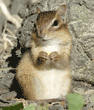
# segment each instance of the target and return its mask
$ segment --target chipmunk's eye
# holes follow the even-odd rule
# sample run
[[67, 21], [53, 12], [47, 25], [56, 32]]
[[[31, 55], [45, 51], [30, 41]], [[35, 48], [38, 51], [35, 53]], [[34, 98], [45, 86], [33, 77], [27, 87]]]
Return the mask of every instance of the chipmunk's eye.
[[59, 22], [59, 20], [56, 20], [54, 21], [52, 26], [58, 26]]

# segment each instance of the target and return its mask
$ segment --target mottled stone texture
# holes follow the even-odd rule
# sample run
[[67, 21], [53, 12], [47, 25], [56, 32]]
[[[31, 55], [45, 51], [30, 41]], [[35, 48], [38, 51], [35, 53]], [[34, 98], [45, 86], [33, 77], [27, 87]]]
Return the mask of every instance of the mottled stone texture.
[[79, 2], [75, 0], [70, 0], [68, 6], [68, 21], [70, 29], [73, 39], [73, 47], [71, 56], [71, 60], [72, 74], [74, 78], [81, 80], [89, 81], [93, 83], [94, 83], [94, 27], [93, 29], [94, 25], [94, 21], [93, 6], [94, 2], [93, 0], [87, 1], [89, 0], [80, 0]]
[[[11, 54], [12, 58], [11, 61], [9, 58], [8, 62], [4, 58], [4, 54], [6, 56], [8, 55], [7, 53], [3, 51], [3, 40], [2, 31], [4, 27], [5, 21], [7, 20], [3, 14], [1, 10], [0, 11], [0, 101], [0, 106], [6, 106], [10, 105], [11, 102], [11, 105], [13, 101], [14, 100], [10, 101], [11, 98], [16, 96], [16, 93], [14, 92], [10, 92], [9, 89], [13, 81], [14, 75], [16, 74], [12, 74], [16, 72], [12, 71], [9, 71], [8, 63], [14, 68], [17, 62], [16, 58], [14, 57], [15, 55], [19, 57], [21, 57], [21, 53], [23, 53], [21, 49], [22, 48], [26, 48], [24, 49], [30, 48], [30, 40], [32, 36], [32, 32], [33, 26], [37, 17], [36, 10], [38, 6], [41, 10], [42, 11], [55, 10], [61, 5], [66, 4], [67, 6], [67, 12], [66, 16], [70, 32], [73, 38], [73, 44], [71, 54], [71, 64], [70, 62], [71, 68], [71, 70], [72, 78], [77, 81], [75, 82], [73, 82], [72, 85], [72, 91], [76, 92], [75, 91], [75, 87], [78, 87], [76, 88], [78, 92], [78, 93], [82, 93], [86, 96], [85, 99], [87, 103], [88, 103], [89, 98], [93, 99], [91, 97], [92, 93], [94, 96], [94, 0], [23, 0], [23, 3], [22, 0], [4, 0], [5, 3], [7, 7], [12, 15], [19, 15], [23, 20], [21, 28], [19, 28], [16, 34], [16, 36], [19, 40], [19, 45], [18, 45], [16, 41], [15, 42], [15, 48], [17, 44], [18, 46], [18, 47], [13, 50], [9, 54]], [[91, 85], [85, 83], [85, 87], [81, 85], [83, 84], [79, 82], [80, 81], [85, 81], [90, 83], [93, 84], [92, 88], [87, 87]], [[10, 23], [9, 25], [7, 25], [9, 30], [10, 29], [13, 33], [15, 30], [16, 29], [11, 27], [15, 26], [12, 23], [10, 27]], [[87, 92], [87, 94], [84, 94], [86, 90], [86, 89], [91, 90], [91, 93]], [[86, 109], [85, 107], [85, 110], [88, 108], [88, 105]], [[92, 102], [91, 105], [89, 105], [89, 108], [92, 104]], [[77, 82], [78, 79], [79, 81]], [[91, 102], [93, 101], [89, 101], [90, 102]], [[2, 38], [2, 42], [1, 40]], [[80, 84], [80, 88], [79, 86]], [[93, 89], [93, 93], [92, 91]]]

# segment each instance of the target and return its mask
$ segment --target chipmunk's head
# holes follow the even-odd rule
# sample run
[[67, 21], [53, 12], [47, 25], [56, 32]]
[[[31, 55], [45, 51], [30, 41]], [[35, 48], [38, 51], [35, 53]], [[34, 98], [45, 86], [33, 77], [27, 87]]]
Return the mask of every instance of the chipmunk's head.
[[55, 11], [47, 11], [41, 12], [39, 8], [37, 8], [38, 18], [37, 16], [36, 23], [37, 37], [40, 38], [45, 39], [43, 40], [48, 40], [53, 38], [57, 38], [58, 36], [58, 32], [61, 32], [62, 28], [65, 32], [67, 28], [66, 18], [65, 20], [66, 6], [64, 5], [62, 6], [61, 6]]

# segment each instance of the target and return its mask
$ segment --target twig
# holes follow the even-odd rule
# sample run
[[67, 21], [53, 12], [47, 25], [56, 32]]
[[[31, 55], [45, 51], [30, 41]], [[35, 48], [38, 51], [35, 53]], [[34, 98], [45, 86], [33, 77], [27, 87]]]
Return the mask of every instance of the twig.
[[0, 6], [4, 15], [6, 16], [6, 18], [14, 24], [15, 24], [18, 29], [21, 25], [21, 23], [22, 19], [19, 17], [20, 20], [19, 20], [11, 15], [8, 10], [6, 6], [3, 1], [4, 0], [0, 0]]
[[0, 68], [0, 70], [15, 70], [17, 68]]
[[[7, 23], [5, 23], [4, 29], [2, 34], [4, 43], [4, 50], [8, 49], [7, 48], [7, 43], [8, 41], [13, 48], [14, 45], [8, 37], [7, 39], [8, 36], [12, 38], [16, 39], [18, 38], [14, 35], [16, 34], [13, 34], [10, 30], [6, 28]], [[8, 34], [4, 33], [7, 32], [6, 31], [10, 33]], [[10, 34], [12, 35], [9, 35]]]

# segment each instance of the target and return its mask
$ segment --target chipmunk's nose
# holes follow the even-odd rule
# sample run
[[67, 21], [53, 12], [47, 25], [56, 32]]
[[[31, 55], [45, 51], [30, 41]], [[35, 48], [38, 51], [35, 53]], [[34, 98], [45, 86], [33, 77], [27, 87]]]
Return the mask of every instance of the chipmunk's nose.
[[41, 38], [44, 38], [45, 36], [44, 32], [43, 34], [42, 32], [40, 35]]
[[43, 29], [40, 29], [40, 33], [39, 31], [40, 35], [38, 35], [42, 38], [46, 37], [45, 36], [45, 32], [44, 34]]
[[44, 38], [45, 36], [45, 34], [44, 33], [40, 33], [40, 35], [38, 32], [38, 37], [40, 38]]

